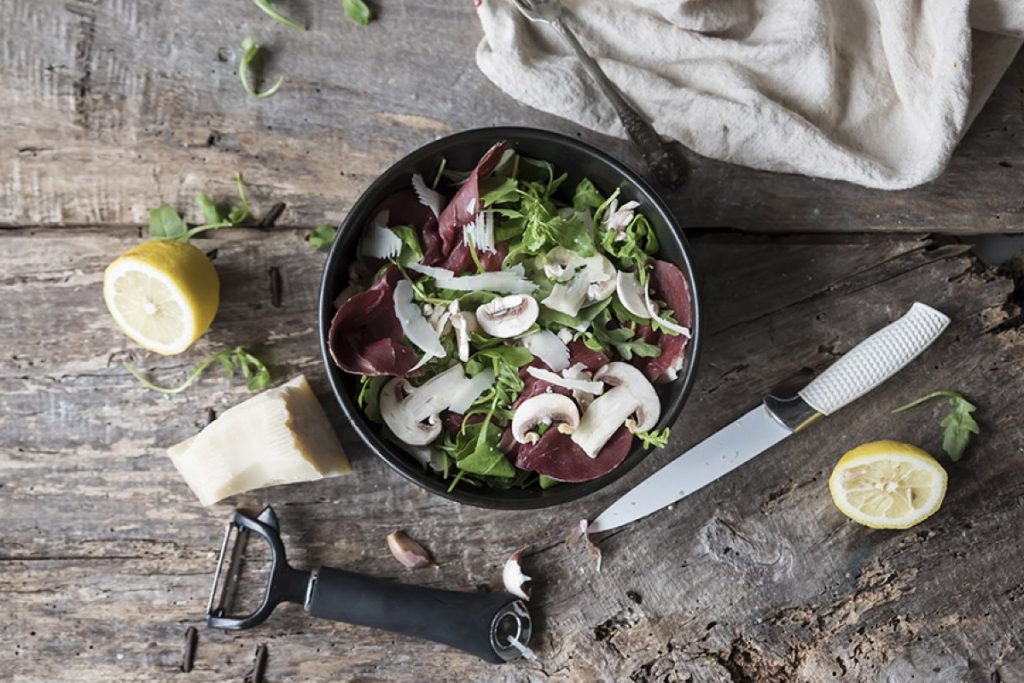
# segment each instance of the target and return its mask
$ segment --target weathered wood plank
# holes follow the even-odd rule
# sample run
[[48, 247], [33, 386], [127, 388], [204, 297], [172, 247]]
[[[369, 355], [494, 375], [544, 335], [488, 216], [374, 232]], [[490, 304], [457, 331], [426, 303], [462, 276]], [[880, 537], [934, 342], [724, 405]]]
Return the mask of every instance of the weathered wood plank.
[[[704, 288], [708, 334], [697, 385], [665, 452], [658, 452], [613, 488], [573, 505], [541, 513], [480, 511], [439, 500], [404, 482], [359, 445], [332, 406], [318, 356], [314, 308], [322, 257], [309, 252], [299, 230], [225, 230], [208, 240], [224, 283], [222, 310], [209, 336], [183, 358], [158, 358], [139, 352], [115, 331], [99, 296], [102, 268], [113, 255], [138, 239], [136, 229], [10, 229], [0, 233], [3, 297], [0, 321], [0, 479], [0, 593], [10, 615], [1, 625], [0, 671], [16, 680], [141, 681], [177, 674], [186, 626], [202, 628], [193, 681], [236, 680], [248, 670], [257, 642], [270, 645], [268, 680], [527, 680], [580, 681], [908, 679], [911, 673], [930, 680], [1009, 680], [1024, 667], [1014, 601], [1021, 597], [1020, 562], [1024, 542], [1012, 530], [1024, 523], [1021, 410], [1023, 335], [1012, 325], [1011, 282], [979, 268], [960, 246], [937, 246], [925, 238], [694, 235], [693, 245]], [[198, 429], [209, 406], [219, 410], [244, 398], [245, 389], [213, 375], [183, 396], [167, 399], [141, 389], [119, 365], [128, 359], [170, 381], [211, 348], [242, 342], [267, 355], [278, 378], [306, 371], [340, 429], [355, 468], [352, 476], [242, 496], [240, 506], [276, 505], [295, 564], [326, 564], [432, 585], [457, 588], [498, 587], [501, 563], [515, 546], [532, 543], [525, 570], [538, 580], [533, 606], [541, 627], [536, 643], [541, 662], [494, 668], [440, 647], [365, 629], [310, 620], [297, 609], [282, 607], [267, 626], [241, 634], [214, 633], [200, 626], [215, 548], [230, 505], [201, 509], [160, 450]], [[952, 329], [899, 379], [674, 507], [604, 539], [605, 567], [596, 574], [589, 557], [559, 543], [571, 521], [595, 512], [671, 458], [669, 452], [695, 443], [726, 423], [772, 386], [823, 366], [918, 299], [935, 304], [955, 318]], [[938, 449], [937, 407], [896, 419], [887, 413], [897, 403], [938, 387], [957, 387], [977, 400], [985, 433], [963, 462], [950, 466], [950, 492], [941, 512], [920, 527], [905, 533], [872, 532], [847, 522], [830, 504], [824, 481], [841, 452], [861, 442], [887, 436]], [[383, 536], [399, 526], [427, 542], [443, 565], [437, 572], [408, 572], [391, 560]], [[285, 279], [283, 307], [269, 306], [265, 272], [274, 264]]]
[[[0, 121], [0, 225], [73, 224], [133, 224], [145, 220], [147, 209], [165, 200], [191, 210], [193, 196], [199, 188], [229, 194], [234, 171], [244, 170], [259, 203], [288, 202], [284, 222], [299, 226], [338, 220], [370, 180], [403, 154], [442, 134], [459, 129], [500, 124], [523, 124], [579, 135], [639, 167], [637, 158], [624, 142], [577, 129], [573, 124], [525, 108], [498, 91], [476, 70], [472, 57], [480, 35], [471, 2], [382, 2], [378, 21], [363, 29], [345, 21], [337, 2], [287, 3], [287, 10], [312, 26], [303, 34], [273, 23], [249, 2], [213, 3], [191, 0], [169, 4], [155, 0], [17, 0], [0, 4]], [[686, 225], [769, 231], [870, 231], [1012, 232], [1024, 230], [1020, 191], [1024, 170], [1024, 108], [1024, 58], [1017, 59], [939, 180], [912, 191], [886, 193], [833, 182], [755, 171], [688, 155], [693, 170], [687, 187], [669, 199]], [[238, 43], [249, 34], [269, 49], [267, 75], [285, 75], [286, 85], [276, 97], [259, 101], [246, 98], [237, 79]]]

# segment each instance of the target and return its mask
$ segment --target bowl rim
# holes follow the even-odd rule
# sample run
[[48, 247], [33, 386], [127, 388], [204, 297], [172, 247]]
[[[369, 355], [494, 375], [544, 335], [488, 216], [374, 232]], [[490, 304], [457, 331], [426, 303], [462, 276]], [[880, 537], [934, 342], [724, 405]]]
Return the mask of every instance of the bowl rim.
[[449, 500], [482, 508], [516, 510], [539, 509], [576, 501], [601, 489], [623, 476], [646, 458], [639, 443], [635, 441], [623, 462], [605, 475], [586, 482], [560, 484], [533, 496], [509, 497], [501, 495], [506, 490], [487, 488], [457, 488], [448, 491], [449, 484], [427, 471], [397, 446], [380, 437], [341, 383], [342, 370], [334, 365], [328, 346], [328, 335], [334, 314], [331, 291], [341, 266], [342, 235], [362, 227], [369, 213], [384, 197], [384, 191], [400, 177], [429, 159], [442, 156], [444, 151], [460, 145], [507, 139], [514, 148], [517, 140], [527, 139], [571, 148], [604, 164], [637, 188], [648, 208], [645, 213], [655, 211], [660, 214], [677, 239], [682, 256], [681, 268], [690, 290], [693, 319], [685, 375], [676, 380], [677, 388], [666, 401], [660, 424], [671, 425], [676, 422], [693, 386], [703, 341], [701, 307], [698, 284], [689, 245], [681, 226], [660, 195], [638, 174], [622, 162], [582, 140], [545, 130], [518, 126], [499, 126], [464, 130], [437, 139], [410, 152], [392, 164], [363, 191], [339, 225], [338, 238], [334, 240], [325, 261], [320, 286], [318, 306], [318, 331], [322, 359], [332, 391], [346, 419], [364, 443], [381, 459], [406, 479], [431, 492]]

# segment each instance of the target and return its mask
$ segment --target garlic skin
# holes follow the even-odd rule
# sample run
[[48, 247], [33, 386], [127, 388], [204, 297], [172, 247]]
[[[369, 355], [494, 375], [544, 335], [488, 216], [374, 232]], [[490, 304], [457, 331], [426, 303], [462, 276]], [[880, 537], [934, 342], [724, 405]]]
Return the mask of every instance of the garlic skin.
[[525, 546], [513, 552], [504, 565], [502, 576], [504, 586], [506, 591], [516, 596], [525, 600], [529, 600], [530, 596], [526, 584], [530, 582], [531, 578], [523, 573], [520, 564], [520, 559], [526, 548]]
[[396, 530], [387, 536], [387, 544], [396, 560], [404, 566], [412, 569], [429, 568], [438, 568], [431, 555], [422, 545], [408, 536], [404, 531]]

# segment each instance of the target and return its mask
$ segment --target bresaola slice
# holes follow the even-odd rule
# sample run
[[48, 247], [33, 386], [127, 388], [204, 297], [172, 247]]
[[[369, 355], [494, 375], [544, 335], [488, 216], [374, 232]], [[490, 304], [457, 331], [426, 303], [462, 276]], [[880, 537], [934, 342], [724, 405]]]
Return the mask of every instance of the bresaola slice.
[[[652, 287], [658, 299], [662, 300], [673, 313], [676, 321], [681, 325], [688, 328], [692, 327], [692, 303], [688, 285], [682, 271], [674, 264], [654, 259], [651, 277]], [[634, 363], [652, 382], [662, 378], [684, 353], [688, 340], [685, 335], [670, 335], [663, 332], [655, 332], [646, 326], [639, 326], [637, 336], [661, 348], [661, 353], [658, 357], [634, 359]]]
[[460, 188], [442, 212], [438, 222], [438, 230], [442, 241], [444, 254], [449, 255], [462, 241], [462, 226], [471, 223], [475, 220], [477, 212], [481, 209], [479, 191], [479, 179], [490, 175], [495, 169], [508, 145], [507, 141], [499, 141], [486, 152]]
[[402, 327], [394, 311], [394, 288], [402, 277], [396, 267], [389, 267], [369, 289], [353, 295], [340, 306], [334, 315], [328, 337], [328, 345], [333, 361], [345, 371], [367, 375], [386, 375], [405, 376], [418, 361], [414, 351], [403, 343]]
[[563, 482], [575, 483], [592, 480], [604, 475], [618, 467], [627, 456], [633, 441], [633, 434], [624, 426], [618, 429], [598, 454], [596, 458], [591, 458], [571, 440], [570, 436], [562, 433], [555, 429], [550, 429], [535, 443], [520, 444], [515, 455], [515, 464], [518, 468], [539, 473]]
[[578, 363], [583, 365], [588, 371], [593, 372], [609, 363], [610, 359], [604, 354], [593, 350], [588, 347], [580, 340], [575, 340], [568, 344], [570, 355], [570, 366], [574, 365]]

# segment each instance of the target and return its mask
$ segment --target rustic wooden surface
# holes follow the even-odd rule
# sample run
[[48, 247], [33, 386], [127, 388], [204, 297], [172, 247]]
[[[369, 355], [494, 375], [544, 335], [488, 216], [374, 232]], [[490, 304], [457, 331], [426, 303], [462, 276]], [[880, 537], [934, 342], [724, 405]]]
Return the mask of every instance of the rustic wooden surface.
[[[270, 23], [248, 1], [163, 3], [156, 0], [18, 0], [0, 3], [0, 488], [1, 681], [241, 681], [260, 642], [269, 645], [267, 681], [823, 681], [1011, 681], [1024, 679], [1024, 629], [1019, 622], [1024, 511], [1021, 281], [980, 266], [964, 244], [918, 235], [759, 236], [717, 231], [690, 232], [703, 287], [708, 334], [695, 390], [670, 443], [610, 489], [573, 505], [540, 512], [496, 512], [456, 506], [407, 484], [359, 445], [330, 398], [318, 353], [314, 306], [322, 259], [302, 242], [308, 225], [339, 219], [370, 180], [397, 157], [440, 134], [472, 126], [527, 124], [578, 134], [572, 125], [521, 107], [489, 85], [472, 64], [478, 32], [469, 1], [380, 2], [380, 20], [363, 30], [346, 23], [336, 2], [278, 1], [312, 28], [301, 34]], [[278, 379], [306, 372], [341, 432], [355, 471], [338, 479], [259, 492], [233, 502], [250, 509], [275, 504], [296, 565], [326, 564], [427, 585], [464, 589], [500, 586], [500, 567], [511, 549], [530, 543], [524, 569], [535, 578], [538, 662], [492, 667], [432, 644], [306, 618], [298, 608], [282, 607], [263, 628], [235, 634], [206, 631], [201, 622], [217, 544], [232, 504], [200, 508], [162, 452], [198, 429], [208, 416], [246, 398], [245, 388], [213, 374], [185, 394], [167, 399], [144, 390], [121, 367], [129, 360], [170, 383], [209, 350], [244, 343], [269, 360]], [[672, 201], [686, 224], [768, 231], [1007, 232], [1024, 229], [1021, 206], [1024, 59], [1017, 59], [940, 180], [912, 191], [885, 194], [838, 183], [756, 172], [691, 156], [692, 179]], [[919, 299], [950, 313], [954, 326], [898, 380], [673, 507], [603, 539], [604, 568], [597, 574], [590, 557], [560, 542], [574, 520], [594, 514], [684, 448], [720, 428], [778, 382], [804, 380]], [[217, 250], [223, 302], [212, 332], [187, 354], [171, 359], [142, 353], [117, 332], [103, 307], [99, 285], [105, 263], [139, 239], [146, 209], [164, 200], [190, 211], [197, 190], [229, 199], [235, 169], [247, 174], [257, 211], [287, 201], [281, 228], [223, 230], [201, 244]], [[984, 432], [961, 464], [949, 464], [950, 491], [938, 515], [908, 532], [874, 532], [845, 521], [829, 501], [825, 478], [842, 451], [867, 440], [896, 437], [939, 452], [938, 405], [893, 418], [888, 409], [935, 388], [956, 388], [976, 399]], [[257, 103], [242, 96], [235, 69], [245, 34], [272, 48], [267, 74], [287, 77], [280, 95]], [[436, 571], [405, 571], [389, 556], [383, 537], [397, 527], [428, 543], [443, 567]], [[195, 670], [179, 672], [184, 632], [190, 624], [200, 628]], [[271, 307], [266, 272], [273, 265], [283, 273], [283, 306]], [[622, 158], [633, 159], [624, 143], [585, 132], [581, 135]]]
[[[574, 125], [520, 106], [490, 84], [473, 65], [480, 34], [471, 0], [398, 0], [376, 3], [380, 20], [363, 29], [346, 21], [336, 0], [287, 0], [281, 6], [311, 27], [304, 34], [271, 22], [248, 1], [164, 0], [8, 0], [0, 4], [0, 225], [134, 224], [144, 221], [147, 209], [165, 199], [190, 208], [197, 189], [229, 190], [235, 169], [247, 172], [256, 200], [289, 202], [288, 221], [303, 225], [338, 219], [369, 181], [406, 152], [444, 133], [471, 127], [521, 123], [577, 134]], [[884, 193], [840, 183], [758, 172], [689, 155], [692, 180], [671, 202], [687, 225], [771, 231], [923, 230], [1005, 232], [1024, 230], [1020, 189], [1024, 180], [1024, 58], [1018, 58], [969, 132], [945, 174], [931, 184], [911, 191]], [[238, 45], [247, 34], [268, 48], [267, 80], [283, 75], [287, 81], [279, 94], [262, 102], [246, 98], [237, 79]], [[637, 161], [627, 144], [584, 131], [581, 135], [630, 162]]]
[[[266, 626], [240, 634], [210, 632], [200, 624], [215, 551], [231, 505], [200, 508], [161, 450], [198, 429], [210, 407], [218, 411], [247, 395], [237, 384], [213, 375], [184, 395], [168, 399], [145, 391], [120, 366], [129, 359], [170, 382], [209, 349], [238, 342], [253, 345], [268, 357], [278, 379], [305, 371], [329, 408], [332, 404], [318, 356], [313, 307], [322, 257], [310, 252], [296, 229], [227, 231], [206, 242], [220, 251], [216, 263], [225, 284], [221, 311], [210, 335], [183, 357], [159, 358], [139, 352], [119, 334], [101, 308], [101, 271], [110, 256], [137, 241], [136, 229], [89, 228], [4, 230], [4, 314], [0, 320], [0, 411], [4, 416], [0, 471], [0, 590], [6, 610], [0, 673], [21, 681], [241, 680], [258, 642], [269, 645], [268, 680], [746, 681], [751, 680], [1019, 680], [1024, 670], [1019, 612], [1024, 488], [1021, 381], [1024, 340], [1010, 280], [979, 267], [965, 248], [920, 238], [695, 235], [693, 245], [703, 282], [708, 325], [699, 379], [666, 452], [656, 452], [618, 484], [577, 504], [540, 512], [489, 512], [442, 501], [405, 482], [365, 450], [332, 408], [355, 472], [330, 481], [272, 489], [236, 501], [250, 509], [275, 504], [296, 564], [321, 563], [430, 585], [464, 589], [500, 586], [500, 566], [511, 549], [530, 543], [525, 571], [536, 578], [537, 662], [492, 667], [436, 645], [307, 618], [297, 607], [281, 607]], [[916, 299], [950, 313], [955, 323], [933, 348], [894, 382], [684, 501], [603, 540], [604, 568], [597, 574], [590, 557], [560, 542], [573, 520], [593, 514], [669, 459], [670, 451], [693, 444], [727, 422], [771, 386], [826, 366], [860, 337], [899, 315]], [[908, 532], [875, 532], [845, 521], [828, 500], [826, 476], [842, 451], [867, 440], [896, 437], [939, 451], [938, 406], [893, 418], [888, 409], [930, 389], [956, 387], [976, 399], [985, 433], [950, 473], [949, 495], [938, 515]], [[430, 544], [442, 569], [415, 573], [397, 566], [385, 546], [384, 534], [399, 527]], [[177, 672], [188, 625], [201, 627], [196, 669], [186, 676]], [[284, 276], [283, 307], [269, 306], [265, 274], [273, 264]]]

